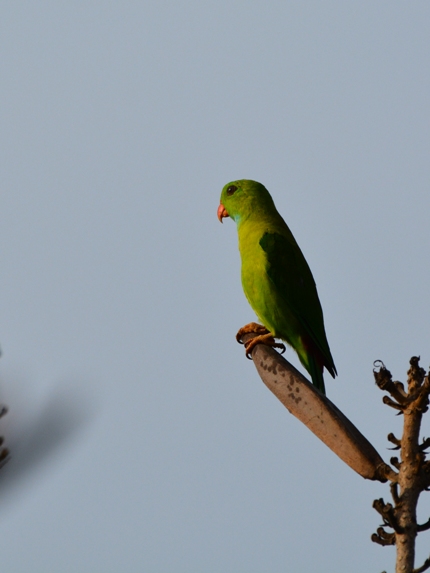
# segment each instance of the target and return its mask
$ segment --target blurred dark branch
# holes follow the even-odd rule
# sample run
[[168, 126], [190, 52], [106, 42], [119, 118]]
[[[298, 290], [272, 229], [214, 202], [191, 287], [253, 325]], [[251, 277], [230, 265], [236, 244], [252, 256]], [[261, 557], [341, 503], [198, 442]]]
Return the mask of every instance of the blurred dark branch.
[[[8, 449], [9, 448], [3, 447], [4, 442], [4, 438], [0, 436], [0, 469], [9, 461], [10, 457], [10, 453]], [[8, 408], [4, 405], [0, 405], [0, 418], [7, 414], [8, 410]]]

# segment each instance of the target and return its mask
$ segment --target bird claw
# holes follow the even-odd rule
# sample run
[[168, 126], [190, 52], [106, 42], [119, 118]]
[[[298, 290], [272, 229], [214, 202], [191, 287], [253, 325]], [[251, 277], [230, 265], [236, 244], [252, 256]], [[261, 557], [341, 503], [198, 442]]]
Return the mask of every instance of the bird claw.
[[252, 361], [252, 352], [254, 348], [257, 344], [263, 344], [271, 347], [280, 349], [282, 355], [286, 349], [285, 344], [276, 342], [272, 334], [269, 331], [267, 334], [261, 335], [256, 336], [245, 343], [246, 357]]
[[254, 333], [257, 335], [261, 335], [270, 334], [266, 327], [255, 322], [251, 322], [238, 330], [236, 337], [237, 342], [241, 344], [246, 344], [242, 341], [242, 337], [246, 334], [250, 333]]
[[[248, 359], [252, 360], [252, 349], [258, 344], [264, 344], [271, 347], [280, 349], [282, 354], [285, 352], [286, 348], [284, 344], [276, 342], [274, 336], [267, 328], [260, 324], [252, 322], [239, 329], [236, 335], [236, 340], [241, 344], [245, 344], [246, 356]], [[244, 342], [242, 340], [243, 336], [250, 333], [254, 334], [253, 338]]]

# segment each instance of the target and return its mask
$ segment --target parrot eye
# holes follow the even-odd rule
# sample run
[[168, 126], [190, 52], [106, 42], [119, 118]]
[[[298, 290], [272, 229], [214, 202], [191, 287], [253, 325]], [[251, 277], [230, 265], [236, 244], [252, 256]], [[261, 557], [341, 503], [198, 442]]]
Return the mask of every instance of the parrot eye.
[[237, 187], [233, 185], [232, 185], [227, 188], [227, 195], [230, 196], [234, 194], [234, 193], [237, 189]]

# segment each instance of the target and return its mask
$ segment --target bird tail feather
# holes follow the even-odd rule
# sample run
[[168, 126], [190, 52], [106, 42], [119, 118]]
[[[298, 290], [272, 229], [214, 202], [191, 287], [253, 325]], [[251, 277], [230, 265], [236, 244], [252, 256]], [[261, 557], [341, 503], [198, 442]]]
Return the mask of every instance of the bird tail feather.
[[321, 393], [325, 395], [325, 387], [323, 375], [323, 368], [317, 361], [314, 356], [308, 356], [308, 371], [312, 378], [312, 382]]

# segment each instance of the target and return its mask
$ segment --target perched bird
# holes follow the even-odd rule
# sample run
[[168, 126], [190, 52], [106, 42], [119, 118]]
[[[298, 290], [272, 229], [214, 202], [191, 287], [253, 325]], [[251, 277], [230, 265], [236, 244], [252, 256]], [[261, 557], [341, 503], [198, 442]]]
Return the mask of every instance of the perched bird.
[[238, 341], [247, 332], [254, 332], [258, 334], [245, 344], [246, 354], [249, 358], [255, 345], [261, 343], [285, 350], [285, 346], [276, 342], [275, 338], [281, 339], [293, 347], [303, 365], [309, 373], [313, 383], [321, 392], [325, 393], [323, 374], [324, 366], [334, 378], [337, 373], [326, 337], [322, 310], [313, 276], [305, 259], [289, 228], [277, 210], [270, 194], [262, 184], [251, 180], [239, 180], [228, 183], [223, 189], [217, 215], [220, 221], [226, 217], [231, 217], [237, 225], [240, 252], [242, 264], [241, 275], [243, 288], [248, 301], [263, 325], [251, 323], [243, 327], [237, 334]]

